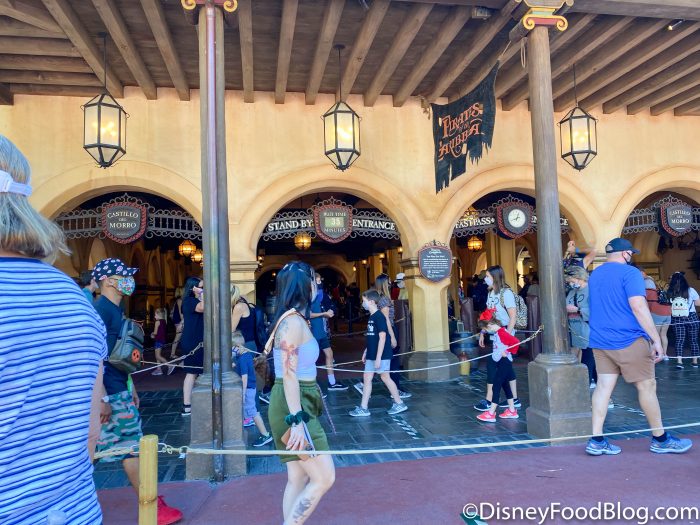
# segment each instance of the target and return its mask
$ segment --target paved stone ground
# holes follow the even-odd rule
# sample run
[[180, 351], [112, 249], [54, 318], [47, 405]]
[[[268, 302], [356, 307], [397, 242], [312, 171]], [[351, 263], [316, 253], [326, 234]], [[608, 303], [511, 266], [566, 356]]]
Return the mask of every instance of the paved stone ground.
[[[352, 387], [345, 392], [330, 392], [326, 400], [329, 413], [335, 427], [335, 434], [326, 415], [323, 420], [332, 449], [385, 448], [482, 443], [528, 439], [525, 409], [528, 405], [527, 364], [526, 360], [516, 360], [516, 372], [518, 379], [518, 394], [523, 403], [519, 420], [499, 420], [495, 425], [477, 422], [472, 405], [480, 399], [485, 389], [485, 372], [477, 371], [468, 377], [445, 383], [405, 382], [403, 388], [413, 393], [413, 397], [407, 400], [410, 410], [397, 416], [386, 415], [390, 400], [385, 387], [376, 381], [370, 405], [372, 416], [368, 418], [351, 418], [346, 413], [361, 401], [359, 393]], [[689, 367], [679, 372], [670, 362], [657, 365], [658, 392], [665, 424], [669, 426], [700, 421], [700, 370]], [[190, 429], [188, 419], [180, 416], [181, 390], [142, 391], [154, 381], [145, 380], [141, 387], [141, 408], [144, 432], [157, 434], [161, 441], [178, 446], [188, 444]], [[620, 380], [613, 397], [616, 406], [608, 412], [606, 431], [611, 432], [648, 428], [647, 422], [639, 408], [634, 389]], [[340, 467], [441, 456], [472, 454], [497, 450], [490, 447], [478, 450], [348, 456], [338, 456], [335, 463]], [[127, 480], [119, 464], [98, 463], [95, 469], [95, 480], [98, 488], [112, 488], [126, 486]], [[161, 455], [159, 459], [159, 482], [183, 480], [185, 475], [184, 461], [176, 456]], [[282, 471], [283, 467], [276, 456], [248, 458], [248, 472], [253, 475], [267, 474]], [[244, 438], [251, 449], [258, 432], [253, 428], [244, 430]], [[336, 360], [343, 361], [357, 357], [343, 351]], [[177, 374], [167, 378], [153, 378], [177, 384]], [[541, 445], [518, 445], [499, 449], [527, 448]], [[696, 427], [678, 431], [677, 433], [698, 433]], [[342, 382], [349, 385], [356, 381], [346, 374]], [[267, 421], [266, 404], [259, 408]], [[631, 434], [620, 439], [629, 439], [643, 434]], [[320, 381], [326, 381], [322, 371]]]

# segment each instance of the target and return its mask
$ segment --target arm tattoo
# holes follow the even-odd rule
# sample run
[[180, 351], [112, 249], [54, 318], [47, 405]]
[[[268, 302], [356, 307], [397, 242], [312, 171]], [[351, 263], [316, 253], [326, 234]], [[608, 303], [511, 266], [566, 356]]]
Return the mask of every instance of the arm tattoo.
[[283, 340], [279, 343], [282, 350], [283, 363], [283, 367], [285, 370], [289, 370], [296, 373], [297, 368], [298, 364], [298, 360], [299, 354], [298, 347], [292, 344], [287, 342], [286, 340]]
[[298, 523], [300, 519], [304, 519], [312, 504], [312, 498], [302, 498], [297, 505], [294, 511], [292, 518], [294, 523]]

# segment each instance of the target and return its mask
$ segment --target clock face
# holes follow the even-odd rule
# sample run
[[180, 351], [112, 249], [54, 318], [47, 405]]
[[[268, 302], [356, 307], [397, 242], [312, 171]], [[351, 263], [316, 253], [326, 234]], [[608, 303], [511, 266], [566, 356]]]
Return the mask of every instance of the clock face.
[[525, 210], [518, 208], [512, 208], [507, 215], [507, 221], [513, 228], [520, 229], [526, 225], [527, 217]]

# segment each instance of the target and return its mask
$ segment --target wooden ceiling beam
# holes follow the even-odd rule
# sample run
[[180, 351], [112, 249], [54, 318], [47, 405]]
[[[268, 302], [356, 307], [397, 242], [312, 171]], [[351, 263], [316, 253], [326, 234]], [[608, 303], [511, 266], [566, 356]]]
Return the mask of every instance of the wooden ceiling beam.
[[[632, 51], [616, 62], [604, 68], [597, 71], [584, 82], [577, 82], [577, 91], [578, 99], [585, 102], [584, 108], [591, 108], [595, 103], [590, 105], [590, 97], [627, 73], [636, 70], [664, 51], [677, 43], [700, 28], [700, 24], [689, 24], [676, 32], [672, 32], [663, 39], [649, 39], [642, 44], [635, 47]], [[555, 111], [563, 111], [574, 103], [573, 92], [569, 92], [554, 101]], [[598, 99], [596, 103], [603, 101]]]
[[159, 0], [141, 0], [141, 5], [146, 19], [155, 38], [158, 47], [176, 91], [181, 101], [190, 101], [190, 87], [181, 64], [173, 39], [164, 14], [163, 9]]
[[692, 101], [685, 104], [674, 109], [674, 116], [683, 116], [700, 113], [700, 97]]
[[631, 104], [627, 106], [627, 113], [631, 115], [635, 115], [651, 107], [651, 115], [658, 115], [685, 103], [697, 97], [693, 89], [697, 90], [700, 85], [700, 67], [694, 71], [678, 80], [665, 86], [658, 90], [645, 96]]
[[[569, 21], [569, 28], [563, 32], [550, 33], [550, 53], [552, 56], [560, 49], [571, 41], [580, 34], [593, 22], [597, 15], [592, 15], [573, 15]], [[510, 67], [505, 71], [501, 71], [497, 77], [495, 90], [497, 98], [503, 97], [507, 92], [524, 79], [527, 74], [527, 68], [522, 67], [522, 64], [518, 62]], [[519, 51], [521, 43], [511, 43], [511, 47]]]
[[[579, 46], [577, 42], [569, 46], [573, 52], [569, 55], [568, 49], [558, 54], [552, 61], [552, 78], [556, 78], [571, 67], [575, 63], [580, 61], [590, 54], [605, 46], [608, 40], [614, 37], [624, 30], [634, 20], [633, 16], [609, 19], [602, 22], [585, 35], [584, 41]], [[507, 111], [513, 108], [528, 97], [529, 89], [527, 82], [521, 82], [517, 87], [502, 99], [502, 108]]]
[[94, 73], [89, 65], [81, 58], [55, 57], [41, 57], [0, 54], [0, 70], [5, 70], [49, 71], [62, 72], [89, 73]]
[[402, 22], [401, 28], [397, 34], [379, 69], [375, 75], [368, 89], [364, 94], [364, 106], [372, 107], [396, 69], [430, 13], [433, 5], [425, 3], [415, 3]]
[[631, 13], [638, 17], [670, 19], [700, 20], [700, 4], [695, 0], [576, 0], [571, 10], [575, 11], [611, 15], [627, 15]]
[[13, 94], [10, 89], [10, 87], [5, 84], [0, 84], [0, 105], [13, 105], [14, 100], [13, 99]]
[[22, 22], [12, 18], [0, 18], [0, 36], [32, 37], [37, 38], [67, 39], [66, 35], [65, 35], [56, 24], [57, 32], [52, 32], [37, 28], [36, 26]]
[[[660, 32], [665, 30], [667, 24], [666, 20], [649, 19], [632, 26], [626, 31], [592, 53], [580, 62], [576, 63], [576, 82], [584, 82], [607, 65], [638, 47], [648, 39], [656, 41]], [[569, 93], [571, 101], [573, 100], [573, 75], [565, 74], [553, 81], [552, 93], [555, 99]], [[570, 101], [567, 101], [565, 105], [569, 105]]]
[[34, 84], [57, 85], [92, 86], [101, 87], [102, 83], [93, 73], [70, 73], [29, 71], [7, 70], [0, 70], [0, 83], [15, 84]]
[[[682, 78], [688, 74], [700, 68], [700, 50], [672, 65], [667, 65], [657, 74], [641, 83], [631, 84], [633, 87], [603, 104], [603, 113], [609, 114], [624, 107], [632, 104], [642, 98]], [[669, 51], [673, 51], [672, 47]]]
[[651, 115], [656, 116], [668, 111], [680, 108], [689, 103], [694, 103], [694, 101], [700, 97], [700, 82], [695, 81], [694, 86], [670, 98], [652, 106], [650, 110]]
[[322, 79], [342, 13], [345, 4], [345, 0], [328, 0], [326, 4], [311, 69], [307, 83], [305, 94], [305, 100], [307, 105], [313, 105], [316, 100]]
[[415, 64], [413, 68], [402, 84], [397, 92], [393, 97], [393, 103], [394, 107], [401, 107], [411, 95], [420, 83], [430, 71], [450, 44], [457, 36], [469, 19], [471, 15], [471, 9], [467, 7], [453, 7], [444, 18], [441, 24], [441, 30], [435, 37], [423, 52], [419, 61]]
[[[586, 108], [591, 108], [606, 102], [611, 102], [611, 106], [620, 109], [625, 104], [613, 102], [614, 98], [621, 95], [631, 88], [664, 71], [666, 68], [700, 50], [700, 32], [687, 36], [675, 45], [663, 51], [658, 52], [650, 51], [651, 56], [642, 55], [644, 59], [638, 66], [631, 67], [628, 71], [612, 82], [604, 82], [605, 77], [603, 77], [604, 85], [582, 100], [581, 105]], [[596, 76], [596, 80], [590, 79], [595, 83], [600, 82]], [[600, 72], [603, 76], [609, 68]], [[700, 24], [694, 24], [696, 31]], [[610, 75], [612, 81], [614, 75]]]
[[77, 48], [68, 40], [22, 37], [16, 37], [0, 36], [0, 50], [6, 54], [52, 56], [75, 57], [82, 57]]
[[94, 6], [110, 34], [124, 60], [148, 100], [155, 100], [157, 97], [157, 88], [139, 52], [136, 47], [122, 16], [112, 0], [91, 0]]
[[[509, 0], [500, 12], [483, 23], [476, 32], [471, 40], [471, 44], [464, 53], [458, 56], [458, 60], [454, 63], [449, 63], [439, 76], [427, 98], [429, 102], [433, 102], [443, 95], [454, 82], [475, 59], [482, 54], [483, 50], [491, 43], [495, 37], [507, 24], [512, 23], [511, 15], [521, 0]], [[465, 85], [461, 86], [454, 97], [458, 98], [469, 92], [469, 87], [473, 85], [474, 78], [470, 78]]]
[[[104, 78], [103, 51], [97, 47], [94, 41], [94, 35], [90, 34], [71, 6], [68, 0], [43, 0], [44, 4], [64, 32], [79, 51], [81, 55], [99, 78]], [[113, 96], [123, 97], [123, 86], [116, 74], [108, 66], [106, 79], [108, 89]]]
[[10, 89], [13, 94], [41, 95], [54, 96], [67, 96], [85, 98], [93, 97], [99, 94], [103, 91], [102, 87], [76, 86], [63, 86], [35, 84], [11, 84]]
[[241, 54], [242, 72], [244, 102], [249, 103], [254, 102], [254, 67], [253, 44], [252, 7], [251, 0], [243, 0], [239, 3], [237, 11], [239, 22], [239, 33]]
[[351, 92], [358, 75], [364, 63], [368, 52], [386, 14], [390, 4], [390, 0], [373, 0], [370, 8], [356, 37], [349, 55], [347, 58], [341, 81], [342, 92], [340, 97], [343, 101]]
[[275, 103], [280, 104], [284, 104], [293, 43], [294, 33], [296, 23], [298, 7], [298, 0], [284, 0], [282, 10], [282, 16], [280, 32], [275, 89]]
[[[456, 91], [449, 96], [449, 102], [456, 100], [473, 90], [490, 72], [501, 55], [505, 58], [506, 54], [514, 47], [519, 51], [519, 46], [514, 46], [509, 42], [506, 43], [495, 49], [481, 61], [480, 67], [470, 77], [469, 83], [463, 85], [461, 90]], [[506, 61], [502, 58], [503, 62]]]
[[41, 3], [34, 0], [0, 0], [0, 15], [4, 15], [52, 33], [62, 33], [61, 27], [56, 22], [52, 16], [44, 8]]

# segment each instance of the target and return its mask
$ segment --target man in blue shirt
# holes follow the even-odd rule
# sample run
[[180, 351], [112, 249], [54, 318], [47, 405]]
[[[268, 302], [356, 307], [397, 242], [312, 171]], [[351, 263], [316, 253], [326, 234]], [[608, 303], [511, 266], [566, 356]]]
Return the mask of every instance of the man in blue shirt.
[[615, 238], [606, 245], [607, 261], [593, 272], [589, 280], [590, 328], [590, 346], [594, 351], [598, 380], [592, 399], [593, 437], [587, 442], [586, 453], [596, 456], [620, 454], [621, 448], [608, 442], [603, 435], [603, 427], [610, 397], [620, 374], [637, 388], [639, 403], [652, 429], [651, 451], [657, 453], [684, 453], [692, 447], [690, 439], [678, 439], [664, 432], [658, 399], [656, 394], [655, 363], [660, 361], [664, 354], [659, 336], [647, 305], [645, 285], [641, 272], [630, 264], [633, 255], [639, 253], [627, 239]]

